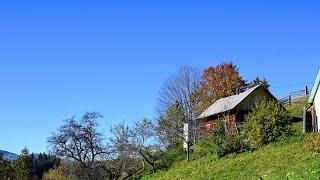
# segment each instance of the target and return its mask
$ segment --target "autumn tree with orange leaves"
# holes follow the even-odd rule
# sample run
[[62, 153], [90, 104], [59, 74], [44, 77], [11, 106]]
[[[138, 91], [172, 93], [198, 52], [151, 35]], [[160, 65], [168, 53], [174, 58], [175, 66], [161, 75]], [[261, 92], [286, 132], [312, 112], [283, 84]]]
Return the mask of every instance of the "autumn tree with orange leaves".
[[229, 96], [235, 94], [244, 90], [246, 83], [240, 75], [238, 68], [232, 63], [223, 63], [213, 67], [209, 67], [204, 70], [203, 73], [201, 84], [199, 88], [193, 95], [193, 99], [198, 102], [197, 105], [197, 109], [199, 113], [203, 112], [206, 109], [217, 100], [221, 98]]

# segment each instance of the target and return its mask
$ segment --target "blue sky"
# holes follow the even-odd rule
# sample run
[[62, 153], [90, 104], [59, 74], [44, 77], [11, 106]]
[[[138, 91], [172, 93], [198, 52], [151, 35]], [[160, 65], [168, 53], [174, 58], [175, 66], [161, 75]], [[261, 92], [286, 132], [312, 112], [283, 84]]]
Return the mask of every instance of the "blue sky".
[[33, 152], [47, 151], [46, 138], [59, 127], [64, 119], [74, 115], [78, 117], [84, 112], [97, 111], [102, 113], [104, 117], [100, 124], [106, 135], [112, 124], [125, 120], [130, 123], [145, 117], [156, 118], [155, 109], [159, 89], [164, 79], [174, 73], [183, 65], [190, 65], [201, 68], [217, 64], [223, 61], [232, 61], [238, 66], [243, 77], [249, 81], [259, 74], [271, 82], [271, 91], [278, 97], [286, 96], [290, 91], [301, 90], [305, 85], [312, 86], [320, 60], [319, 37], [320, 27], [320, 20], [319, 2], [315, 1], [220, 1], [127, 1], [123, 0], [95, 1], [24, 1], [6, 0], [0, 3], [0, 149], [18, 153], [24, 146], [28, 146]]

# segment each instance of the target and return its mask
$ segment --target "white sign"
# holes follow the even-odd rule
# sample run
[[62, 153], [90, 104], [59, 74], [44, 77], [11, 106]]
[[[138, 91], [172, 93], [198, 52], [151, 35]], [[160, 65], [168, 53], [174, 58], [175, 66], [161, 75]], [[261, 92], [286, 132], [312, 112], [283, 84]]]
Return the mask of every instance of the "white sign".
[[189, 142], [189, 137], [190, 139], [189, 134], [190, 134], [189, 131], [189, 124], [188, 123], [184, 123], [183, 135], [184, 135], [183, 147], [186, 151], [188, 147], [188, 146], [187, 142]]

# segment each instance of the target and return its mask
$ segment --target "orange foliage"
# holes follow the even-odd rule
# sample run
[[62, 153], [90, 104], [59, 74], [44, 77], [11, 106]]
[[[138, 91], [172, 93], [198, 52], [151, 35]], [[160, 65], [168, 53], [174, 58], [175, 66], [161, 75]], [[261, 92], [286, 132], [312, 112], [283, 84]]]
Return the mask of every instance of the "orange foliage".
[[201, 85], [199, 89], [193, 94], [193, 99], [198, 102], [197, 105], [197, 109], [199, 113], [203, 112], [206, 109], [217, 100], [221, 98], [229, 96], [235, 94], [239, 90], [240, 90], [245, 86], [245, 82], [240, 75], [239, 71], [236, 66], [232, 63], [225, 63], [217, 65], [216, 67], [209, 67], [204, 70]]

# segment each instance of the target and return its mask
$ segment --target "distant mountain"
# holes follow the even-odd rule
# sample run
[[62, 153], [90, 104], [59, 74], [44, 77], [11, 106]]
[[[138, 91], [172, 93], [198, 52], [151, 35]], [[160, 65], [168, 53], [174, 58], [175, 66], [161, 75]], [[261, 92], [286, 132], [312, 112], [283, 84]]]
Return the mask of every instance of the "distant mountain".
[[6, 151], [0, 150], [0, 153], [4, 158], [5, 159], [9, 161], [15, 161], [19, 156], [19, 155]]

